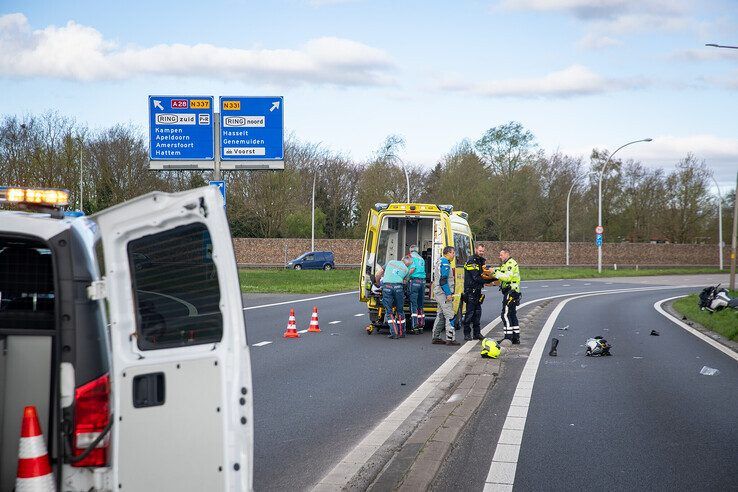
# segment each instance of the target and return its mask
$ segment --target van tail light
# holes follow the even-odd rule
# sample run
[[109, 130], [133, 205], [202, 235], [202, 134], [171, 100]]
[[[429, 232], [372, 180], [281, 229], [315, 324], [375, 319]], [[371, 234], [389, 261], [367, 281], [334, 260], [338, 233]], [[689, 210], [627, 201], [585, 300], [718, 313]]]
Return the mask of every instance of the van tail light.
[[[80, 456], [104, 430], [110, 422], [110, 385], [109, 374], [102, 376], [75, 389], [75, 404], [73, 438], [73, 456]], [[96, 467], [107, 466], [107, 458], [109, 443], [109, 435], [106, 435], [85, 458], [71, 465], [77, 467]]]

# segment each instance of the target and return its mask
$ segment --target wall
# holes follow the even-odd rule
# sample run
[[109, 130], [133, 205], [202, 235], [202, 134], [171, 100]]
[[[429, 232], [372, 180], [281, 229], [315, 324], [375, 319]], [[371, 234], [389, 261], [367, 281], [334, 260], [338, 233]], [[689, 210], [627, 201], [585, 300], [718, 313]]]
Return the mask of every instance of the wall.
[[[718, 248], [716, 244], [660, 244], [632, 243], [605, 243], [603, 250], [603, 264], [609, 266], [616, 262], [619, 266], [719, 265]], [[309, 250], [310, 246], [310, 239], [289, 239], [233, 238], [238, 265], [247, 266], [284, 266], [286, 262]], [[504, 242], [482, 242], [487, 248], [489, 260], [497, 257], [496, 253], [503, 244], [509, 248], [513, 257], [522, 265], [533, 266], [559, 266], [565, 264], [565, 242]], [[316, 239], [316, 250], [321, 251], [334, 251], [336, 266], [356, 266], [360, 265], [363, 240], [345, 239]], [[570, 243], [570, 265], [597, 265], [597, 249], [593, 243]], [[725, 264], [729, 266], [729, 246], [723, 249], [725, 254]]]

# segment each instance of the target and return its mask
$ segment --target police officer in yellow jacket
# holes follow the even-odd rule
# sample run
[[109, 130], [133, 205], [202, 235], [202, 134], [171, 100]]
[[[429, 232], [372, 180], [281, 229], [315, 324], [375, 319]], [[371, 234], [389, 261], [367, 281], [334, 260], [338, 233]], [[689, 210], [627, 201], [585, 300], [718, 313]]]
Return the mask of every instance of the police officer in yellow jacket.
[[504, 339], [510, 339], [513, 344], [520, 344], [520, 331], [516, 311], [517, 306], [520, 302], [521, 295], [520, 288], [520, 276], [518, 264], [510, 255], [509, 249], [501, 249], [499, 256], [502, 265], [494, 269], [494, 277], [500, 281], [500, 290], [503, 296], [501, 317], [503, 323]]

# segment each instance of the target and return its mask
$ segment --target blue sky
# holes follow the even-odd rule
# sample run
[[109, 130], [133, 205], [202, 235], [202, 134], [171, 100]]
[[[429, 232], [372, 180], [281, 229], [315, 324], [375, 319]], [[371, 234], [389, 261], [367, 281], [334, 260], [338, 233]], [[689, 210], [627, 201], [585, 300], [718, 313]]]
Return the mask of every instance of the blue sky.
[[0, 0], [0, 113], [21, 115], [54, 109], [96, 129], [120, 122], [146, 129], [148, 94], [281, 95], [285, 97], [285, 125], [301, 139], [317, 142], [358, 159], [368, 158], [388, 133], [402, 134], [408, 143], [402, 158], [409, 162], [431, 166], [463, 138], [477, 139], [486, 129], [515, 119], [534, 133], [543, 149], [587, 156], [592, 147], [613, 149], [630, 140], [652, 137], [655, 142], [631, 146], [620, 155], [669, 169], [689, 151], [708, 161], [722, 187], [734, 187], [738, 158], [738, 51], [703, 47], [706, 42], [738, 45], [738, 11], [735, 0], [559, 0], [421, 1], [321, 0], [129, 2]]

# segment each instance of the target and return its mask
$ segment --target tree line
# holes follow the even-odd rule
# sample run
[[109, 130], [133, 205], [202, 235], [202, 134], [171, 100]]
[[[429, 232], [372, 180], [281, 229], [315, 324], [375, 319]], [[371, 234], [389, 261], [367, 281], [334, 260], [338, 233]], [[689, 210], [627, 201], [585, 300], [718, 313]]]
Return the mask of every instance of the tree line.
[[[454, 204], [455, 209], [467, 211], [472, 228], [479, 240], [564, 241], [567, 195], [571, 189], [571, 241], [591, 241], [597, 217], [597, 174], [608, 160], [608, 149], [593, 149], [588, 158], [546, 152], [538, 146], [534, 134], [515, 121], [488, 129], [479, 139], [464, 139], [432, 165], [406, 164], [400, 159], [405, 143], [401, 136], [389, 135], [370, 156], [360, 161], [316, 143], [303, 141], [291, 134], [285, 141], [285, 171], [222, 171], [227, 191], [227, 213], [234, 237], [310, 237], [311, 228], [311, 197], [313, 178], [316, 183], [316, 237], [345, 238], [363, 237], [367, 212], [377, 202], [406, 201], [405, 168], [409, 175], [411, 201]], [[208, 171], [153, 171], [148, 169], [148, 145], [140, 129], [119, 124], [96, 132], [68, 117], [52, 112], [22, 117], [6, 115], [0, 121], [0, 185], [59, 187], [70, 189], [74, 208], [79, 208], [79, 183], [82, 176], [82, 209], [89, 214], [153, 190], [172, 192], [206, 185], [213, 173]], [[703, 160], [689, 153], [672, 169], [648, 167], [639, 161], [612, 159], [603, 178], [603, 223], [606, 241], [701, 243], [717, 242], [717, 197], [710, 194], [711, 172]], [[730, 231], [734, 193], [724, 191], [723, 231]]]

